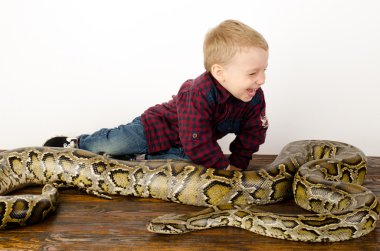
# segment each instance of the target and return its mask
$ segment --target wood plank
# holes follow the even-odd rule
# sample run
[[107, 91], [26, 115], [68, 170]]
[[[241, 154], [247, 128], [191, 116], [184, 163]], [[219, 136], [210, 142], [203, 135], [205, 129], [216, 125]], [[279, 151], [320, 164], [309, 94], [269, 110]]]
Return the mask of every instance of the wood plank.
[[[56, 212], [43, 222], [35, 225], [1, 232], [0, 237], [0, 250], [17, 250], [131, 250], [227, 250], [322, 250], [379, 250], [380, 244], [380, 223], [370, 234], [359, 239], [336, 243], [305, 243], [280, 240], [262, 236], [241, 229], [227, 227], [195, 232], [182, 235], [161, 235], [148, 232], [146, 226], [150, 219], [169, 213], [186, 213], [200, 210], [202, 208], [183, 205], [151, 199], [115, 196], [113, 200], [108, 200], [88, 195], [73, 189], [65, 189], [60, 192], [60, 205]], [[380, 157], [369, 157], [369, 169], [366, 177], [365, 186], [371, 189], [380, 197]], [[263, 207], [267, 210], [275, 212], [301, 212], [292, 201], [278, 204]], [[251, 163], [251, 168], [256, 168], [272, 162], [275, 157], [274, 155], [255, 155]], [[42, 188], [34, 187], [14, 192], [18, 194], [27, 193], [39, 193]]]

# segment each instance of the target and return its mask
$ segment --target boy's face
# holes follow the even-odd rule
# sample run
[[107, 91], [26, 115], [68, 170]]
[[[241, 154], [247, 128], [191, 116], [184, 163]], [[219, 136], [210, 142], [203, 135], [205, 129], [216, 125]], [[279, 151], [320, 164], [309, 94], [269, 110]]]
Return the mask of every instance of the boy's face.
[[249, 102], [255, 96], [256, 92], [265, 82], [265, 71], [268, 65], [268, 51], [257, 47], [252, 47], [243, 49], [235, 55], [230, 61], [219, 68], [220, 71], [213, 74], [223, 87], [229, 91], [236, 98], [245, 102]]

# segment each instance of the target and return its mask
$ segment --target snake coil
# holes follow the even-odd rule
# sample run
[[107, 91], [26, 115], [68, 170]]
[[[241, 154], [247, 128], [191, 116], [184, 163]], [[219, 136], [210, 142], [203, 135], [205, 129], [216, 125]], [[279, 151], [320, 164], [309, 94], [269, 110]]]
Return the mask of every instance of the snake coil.
[[[0, 229], [36, 223], [55, 210], [58, 198], [57, 187], [73, 187], [107, 199], [111, 195], [122, 195], [154, 198], [191, 205], [210, 207], [205, 210], [188, 215], [165, 215], [152, 220], [148, 225], [148, 231], [169, 234], [175, 234], [221, 226], [239, 227], [262, 235], [289, 240], [319, 242], [348, 240], [366, 235], [375, 228], [379, 214], [380, 208], [377, 198], [370, 190], [362, 186], [366, 172], [366, 157], [358, 148], [341, 142], [309, 140], [293, 142], [284, 147], [276, 159], [267, 167], [249, 171], [231, 171], [210, 169], [184, 161], [119, 161], [78, 149], [45, 148], [39, 147], [22, 148], [0, 153], [0, 211]], [[279, 202], [292, 197], [300, 207], [315, 213], [302, 215], [292, 214], [275, 214], [259, 210], [254, 206]], [[3, 196], [11, 191], [30, 185], [45, 185], [41, 195], [25, 195]]]

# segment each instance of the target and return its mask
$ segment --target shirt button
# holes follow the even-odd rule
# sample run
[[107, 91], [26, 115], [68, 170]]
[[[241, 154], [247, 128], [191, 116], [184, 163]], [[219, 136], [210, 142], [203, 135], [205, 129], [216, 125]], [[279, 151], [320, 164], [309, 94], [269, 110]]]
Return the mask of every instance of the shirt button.
[[198, 134], [197, 133], [193, 133], [192, 136], [193, 139], [197, 139], [198, 138]]

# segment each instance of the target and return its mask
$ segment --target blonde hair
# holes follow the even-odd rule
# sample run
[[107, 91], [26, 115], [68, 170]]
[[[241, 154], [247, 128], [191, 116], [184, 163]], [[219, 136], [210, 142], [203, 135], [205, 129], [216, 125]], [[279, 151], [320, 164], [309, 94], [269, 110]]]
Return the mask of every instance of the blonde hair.
[[221, 23], [217, 26], [209, 31], [206, 35], [203, 46], [204, 58], [204, 66], [206, 71], [210, 71], [213, 64], [223, 64], [227, 62], [238, 52], [245, 48], [254, 47], [258, 47], [268, 51], [268, 45], [264, 37], [258, 32], [252, 28], [239, 21], [233, 20], [226, 20]]

